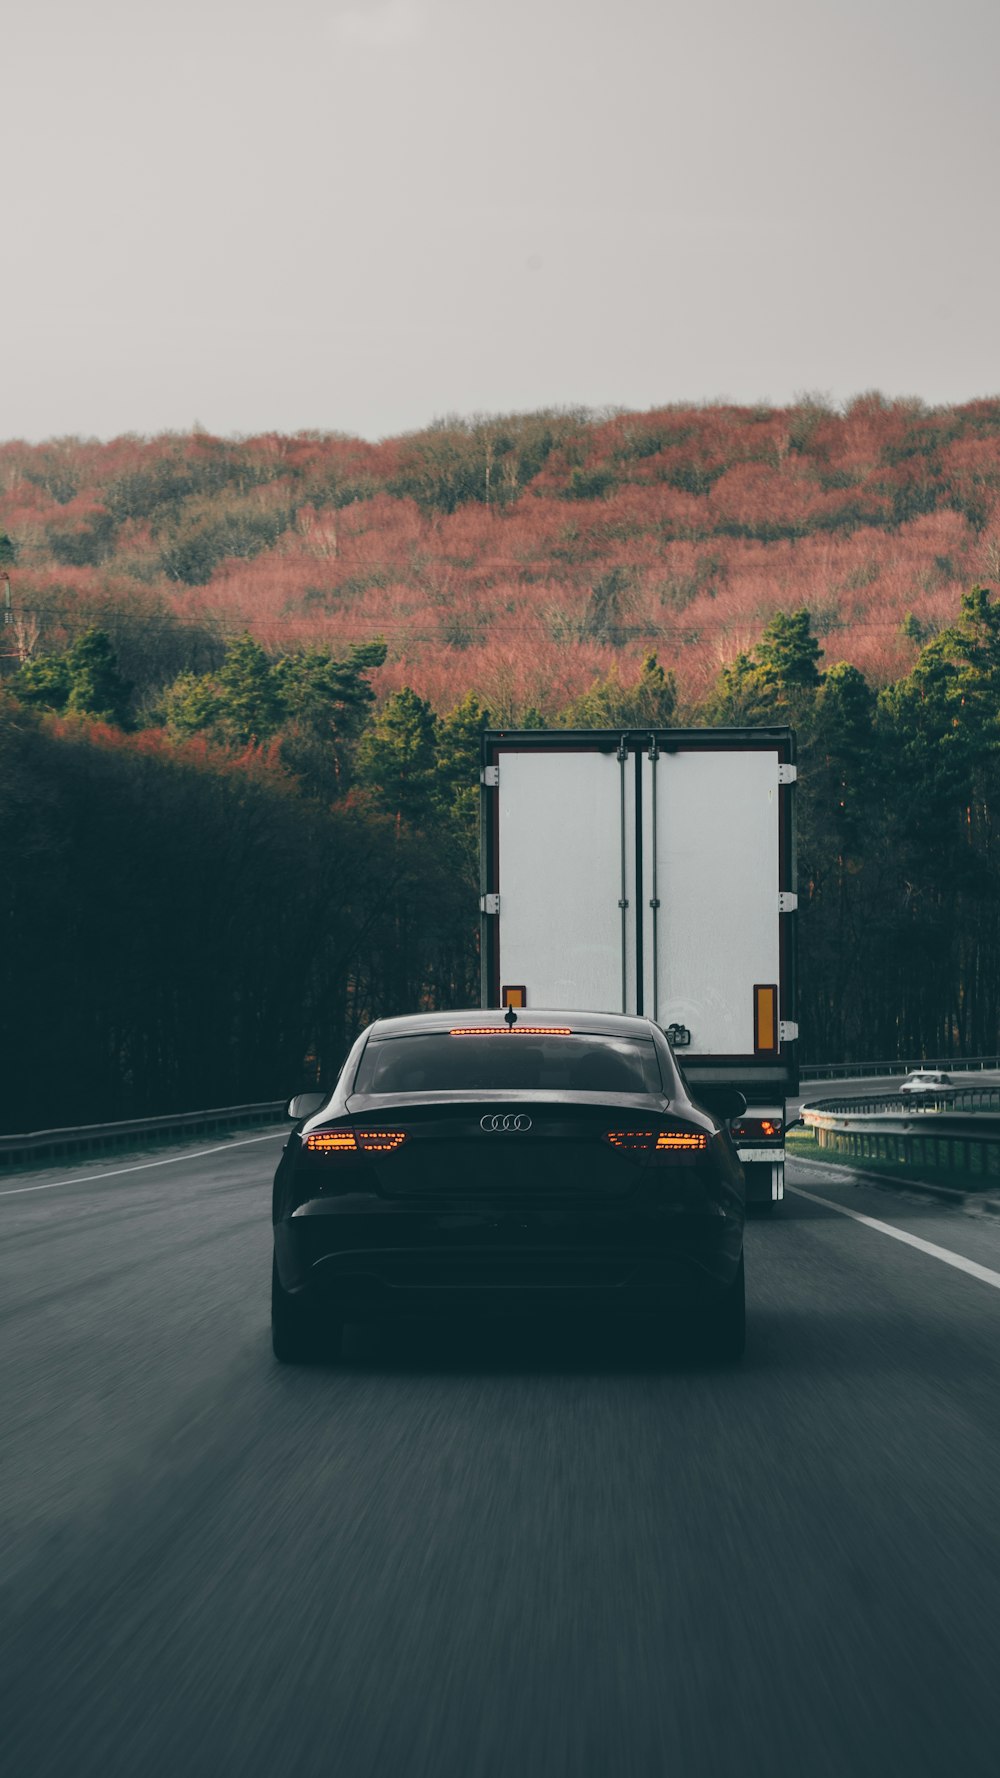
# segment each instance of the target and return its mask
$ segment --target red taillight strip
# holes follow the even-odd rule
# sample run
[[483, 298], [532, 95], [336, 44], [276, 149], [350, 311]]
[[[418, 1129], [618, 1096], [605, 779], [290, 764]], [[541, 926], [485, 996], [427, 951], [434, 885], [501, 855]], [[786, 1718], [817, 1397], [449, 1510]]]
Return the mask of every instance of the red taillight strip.
[[476, 1027], [454, 1028], [448, 1034], [456, 1037], [473, 1036], [491, 1036], [554, 1035], [569, 1036], [573, 1034], [571, 1028], [541, 1027], [533, 1027], [518, 1025], [509, 1029], [505, 1027]]
[[707, 1135], [699, 1132], [668, 1130], [659, 1133], [655, 1147], [655, 1152], [700, 1151], [707, 1149]]

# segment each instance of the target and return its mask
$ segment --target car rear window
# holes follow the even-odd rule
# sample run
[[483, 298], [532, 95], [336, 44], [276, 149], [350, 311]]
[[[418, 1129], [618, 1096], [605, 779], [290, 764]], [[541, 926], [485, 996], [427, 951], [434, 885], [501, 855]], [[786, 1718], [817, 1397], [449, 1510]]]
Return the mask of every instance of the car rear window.
[[651, 1040], [576, 1035], [568, 1036], [511, 1035], [505, 1032], [487, 1036], [454, 1036], [436, 1033], [368, 1041], [353, 1089], [362, 1094], [384, 1094], [417, 1091], [513, 1089], [606, 1092], [659, 1093], [663, 1090], [656, 1050]]

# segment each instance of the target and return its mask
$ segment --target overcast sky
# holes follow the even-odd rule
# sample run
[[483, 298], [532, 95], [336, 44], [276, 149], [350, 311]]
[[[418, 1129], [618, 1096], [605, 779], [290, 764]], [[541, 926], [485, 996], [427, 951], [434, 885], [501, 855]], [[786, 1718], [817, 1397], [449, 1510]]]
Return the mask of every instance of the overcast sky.
[[456, 0], [34, 0], [6, 12], [4, 31], [0, 438], [146, 433], [200, 423], [215, 433], [322, 428], [379, 436], [420, 427], [440, 415], [572, 405], [645, 407], [685, 400], [785, 401], [806, 390], [842, 399], [871, 387], [941, 403], [1000, 391], [1000, 0]]

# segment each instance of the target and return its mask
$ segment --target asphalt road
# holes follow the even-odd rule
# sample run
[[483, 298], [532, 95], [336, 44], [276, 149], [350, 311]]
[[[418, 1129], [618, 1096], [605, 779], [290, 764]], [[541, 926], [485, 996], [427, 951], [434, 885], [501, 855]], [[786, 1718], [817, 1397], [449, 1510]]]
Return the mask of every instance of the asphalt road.
[[[2, 1318], [0, 1521], [0, 1765], [6, 1778], [320, 1778], [602, 1778], [994, 1776], [1000, 1765], [1000, 1288], [1000, 1225], [861, 1189], [816, 1164], [789, 1168], [790, 1181], [831, 1202], [798, 1195], [747, 1231], [750, 1349], [742, 1368], [722, 1371], [657, 1345], [643, 1326], [406, 1327], [352, 1330], [341, 1366], [290, 1371], [274, 1365], [268, 1344], [269, 1180], [279, 1138], [255, 1136], [122, 1173], [123, 1160], [0, 1180], [0, 1314]], [[990, 1270], [977, 1277], [839, 1212], [846, 1205]]]

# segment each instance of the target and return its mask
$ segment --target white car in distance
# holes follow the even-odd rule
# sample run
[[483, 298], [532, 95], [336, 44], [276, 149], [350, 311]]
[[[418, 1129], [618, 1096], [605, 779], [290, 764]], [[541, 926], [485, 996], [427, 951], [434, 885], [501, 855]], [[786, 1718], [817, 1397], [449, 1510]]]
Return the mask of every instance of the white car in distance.
[[954, 1092], [955, 1088], [950, 1076], [944, 1072], [916, 1070], [906, 1076], [897, 1090], [901, 1094], [919, 1096], [946, 1096]]

